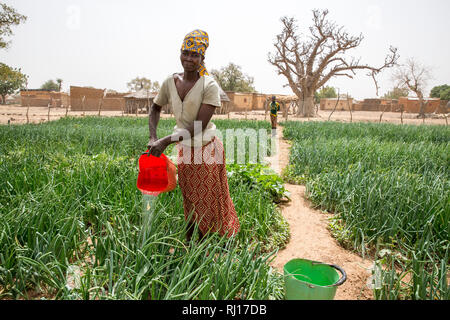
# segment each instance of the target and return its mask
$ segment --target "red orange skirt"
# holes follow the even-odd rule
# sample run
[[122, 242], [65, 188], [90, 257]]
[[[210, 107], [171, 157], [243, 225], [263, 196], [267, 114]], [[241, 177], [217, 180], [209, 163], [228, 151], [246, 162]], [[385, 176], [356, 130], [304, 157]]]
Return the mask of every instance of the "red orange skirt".
[[187, 147], [178, 142], [178, 182], [182, 192], [184, 203], [184, 215], [187, 220], [189, 217], [197, 223], [200, 231], [204, 234], [208, 232], [218, 232], [221, 236], [226, 235], [229, 237], [236, 233], [240, 230], [240, 224], [230, 195], [225, 164], [225, 154], [222, 142], [216, 136], [207, 145], [200, 147]]

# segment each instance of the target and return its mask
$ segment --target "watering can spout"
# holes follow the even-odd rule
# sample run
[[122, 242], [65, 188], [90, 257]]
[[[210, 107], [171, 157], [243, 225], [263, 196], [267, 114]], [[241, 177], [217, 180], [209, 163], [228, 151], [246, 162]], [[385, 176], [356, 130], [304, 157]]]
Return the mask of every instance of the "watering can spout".
[[139, 172], [137, 182], [137, 188], [144, 194], [156, 196], [161, 193], [173, 190], [176, 186], [176, 166], [162, 153], [160, 157], [156, 157], [150, 154], [148, 149], [146, 152], [142, 153], [139, 159]]

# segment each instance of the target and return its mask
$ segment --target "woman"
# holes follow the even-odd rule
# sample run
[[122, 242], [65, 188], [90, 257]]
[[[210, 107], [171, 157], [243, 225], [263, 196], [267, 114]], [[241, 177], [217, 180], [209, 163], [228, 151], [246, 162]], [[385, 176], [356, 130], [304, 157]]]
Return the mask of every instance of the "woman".
[[276, 96], [272, 96], [272, 101], [270, 104], [270, 116], [271, 120], [272, 130], [276, 130], [277, 126], [277, 112], [280, 111], [280, 106], [278, 102], [276, 100]]
[[[190, 219], [188, 231], [186, 237], [189, 242], [193, 232], [194, 223], [198, 224], [198, 229], [202, 238], [209, 232], [217, 232], [221, 235], [231, 236], [239, 231], [240, 225], [229, 191], [225, 163], [225, 156], [222, 142], [214, 134], [215, 126], [210, 120], [216, 108], [221, 106], [219, 87], [213, 78], [209, 76], [204, 65], [204, 56], [209, 43], [208, 33], [201, 30], [194, 30], [185, 36], [181, 49], [180, 61], [185, 72], [172, 74], [164, 81], [158, 94], [150, 110], [149, 119], [150, 140], [148, 146], [152, 155], [159, 157], [170, 144], [177, 142], [178, 150], [178, 181], [183, 194], [184, 214], [186, 219]], [[176, 122], [174, 133], [158, 140], [156, 130], [160, 115], [161, 108], [169, 102], [172, 106]]]

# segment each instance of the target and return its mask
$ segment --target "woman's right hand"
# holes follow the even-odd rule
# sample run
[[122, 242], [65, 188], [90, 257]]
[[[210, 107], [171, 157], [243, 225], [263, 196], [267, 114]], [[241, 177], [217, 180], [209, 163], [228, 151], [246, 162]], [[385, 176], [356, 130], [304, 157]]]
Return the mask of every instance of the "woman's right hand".
[[151, 148], [149, 148], [149, 155], [152, 155], [156, 157], [160, 157], [170, 143], [167, 141], [171, 141], [166, 138], [159, 139], [152, 143]]
[[149, 142], [148, 142], [147, 146], [149, 150], [153, 147], [154, 143], [159, 139], [154, 138], [150, 138]]

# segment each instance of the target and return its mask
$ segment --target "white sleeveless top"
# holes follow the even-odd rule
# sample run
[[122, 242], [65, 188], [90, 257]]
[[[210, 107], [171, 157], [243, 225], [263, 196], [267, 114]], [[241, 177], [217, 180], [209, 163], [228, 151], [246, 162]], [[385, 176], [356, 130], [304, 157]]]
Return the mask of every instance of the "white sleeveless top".
[[[212, 76], [202, 76], [194, 85], [186, 95], [183, 102], [181, 99], [176, 88], [174, 76], [170, 75], [163, 83], [159, 92], [153, 102], [160, 106], [163, 106], [169, 103], [172, 105], [173, 111], [176, 121], [176, 125], [173, 132], [177, 132], [190, 126], [196, 120], [201, 104], [207, 104], [217, 107], [221, 107], [220, 93], [218, 84]], [[196, 147], [206, 145], [215, 135], [216, 126], [210, 121], [202, 134], [200, 125], [199, 129], [200, 134], [195, 135], [191, 140], [185, 139], [180, 143]]]

